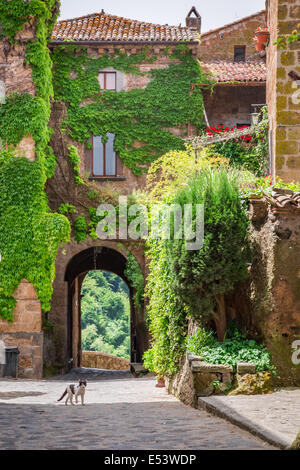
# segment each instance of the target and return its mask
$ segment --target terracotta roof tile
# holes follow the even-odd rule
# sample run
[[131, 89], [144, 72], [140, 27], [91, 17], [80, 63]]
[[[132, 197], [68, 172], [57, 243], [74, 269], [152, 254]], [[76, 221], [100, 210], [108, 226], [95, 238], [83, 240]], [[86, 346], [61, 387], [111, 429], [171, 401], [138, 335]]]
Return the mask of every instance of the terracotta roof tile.
[[202, 68], [219, 83], [231, 81], [244, 82], [266, 82], [266, 64], [263, 62], [235, 62], [237, 63], [220, 61], [218, 62], [213, 62], [209, 63], [205, 62], [201, 62]]
[[55, 26], [51, 38], [54, 41], [63, 41], [65, 40], [77, 42], [84, 41], [101, 41], [110, 42], [114, 41], [131, 42], [198, 42], [198, 34], [196, 30], [190, 28], [178, 26], [160, 25], [132, 20], [103, 13], [96, 13], [88, 16], [59, 21]]

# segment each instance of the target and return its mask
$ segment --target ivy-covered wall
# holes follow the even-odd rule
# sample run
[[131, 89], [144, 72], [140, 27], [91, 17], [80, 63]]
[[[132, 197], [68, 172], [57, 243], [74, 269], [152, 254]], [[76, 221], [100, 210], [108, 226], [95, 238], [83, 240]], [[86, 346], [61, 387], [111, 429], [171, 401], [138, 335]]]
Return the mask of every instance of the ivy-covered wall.
[[[195, 128], [201, 128], [203, 105], [201, 88], [190, 94], [191, 84], [208, 82], [188, 45], [155, 49], [143, 47], [137, 52], [110, 48], [110, 53], [92, 48], [81, 48], [68, 44], [58, 47], [50, 45], [49, 37], [58, 14], [60, 1], [22, 0], [4, 1], [0, 2], [0, 62], [5, 64], [3, 77], [7, 88], [6, 104], [0, 106], [0, 251], [1, 255], [0, 274], [0, 302], [1, 332], [8, 322], [13, 322], [18, 300], [16, 296], [17, 288], [25, 279], [33, 288], [32, 297], [39, 301], [44, 312], [49, 311], [56, 300], [52, 298], [58, 248], [70, 240], [71, 225], [73, 229], [72, 245], [95, 239], [96, 207], [103, 201], [117, 203], [119, 193], [124, 189], [128, 195], [144, 181], [143, 175], [154, 160], [171, 149], [183, 149], [188, 123]], [[104, 136], [109, 132], [115, 134], [115, 149], [124, 168], [124, 181], [122, 186], [90, 180], [86, 170], [86, 158], [92, 134]], [[98, 80], [99, 71], [109, 67], [120, 72], [125, 76], [126, 86], [119, 92], [101, 91]], [[66, 340], [60, 331], [54, 341], [57, 347]], [[67, 312], [59, 312], [65, 320]]]
[[[144, 48], [140, 53], [129, 55], [116, 49], [114, 54], [105, 53], [100, 56], [89, 54], [86, 48], [67, 45], [55, 47], [52, 57], [54, 64], [54, 81], [55, 99], [66, 103], [68, 112], [62, 126], [70, 137], [77, 142], [87, 142], [91, 135], [102, 135], [105, 139], [107, 132], [115, 134], [115, 149], [122, 161], [135, 174], [141, 174], [143, 167], [171, 149], [184, 149], [183, 140], [168, 130], [178, 126], [187, 126], [188, 122], [199, 128], [202, 124], [203, 104], [201, 89], [197, 89], [191, 96], [191, 84], [209, 81], [203, 77], [199, 64], [192, 56], [187, 45], [181, 45], [172, 50], [167, 48], [159, 55], [168, 58], [169, 66], [162, 68], [152, 68], [147, 74], [151, 82], [143, 89], [137, 88], [122, 92], [108, 91], [100, 92], [98, 77], [99, 72], [108, 67], [126, 74], [142, 75], [139, 65], [144, 62], [154, 63], [159, 57], [154, 55], [149, 48]], [[144, 144], [140, 147], [135, 146], [137, 141]], [[84, 104], [88, 99], [88, 104]]]
[[[9, 64], [10, 58], [15, 56], [15, 50], [22, 44], [26, 56], [22, 57], [26, 70], [30, 69], [33, 82], [32, 92], [19, 92], [17, 83], [8, 83], [12, 92], [8, 94], [5, 104], [0, 106], [0, 222], [0, 250], [1, 254], [0, 275], [0, 317], [12, 323], [16, 301], [13, 295], [21, 281], [25, 279], [34, 286], [44, 311], [49, 310], [54, 276], [54, 265], [58, 247], [69, 239], [70, 227], [68, 220], [62, 215], [50, 212], [45, 191], [45, 184], [53, 169], [54, 155], [48, 145], [51, 133], [48, 123], [50, 116], [50, 99], [53, 95], [51, 63], [47, 42], [58, 12], [58, 2], [51, 0], [44, 1], [36, 0], [29, 2], [15, 0], [0, 2], [0, 20], [1, 26], [0, 45], [5, 54], [4, 60]], [[31, 143], [31, 159], [26, 158], [22, 145], [25, 139]], [[22, 37], [22, 31], [26, 23], [28, 27]], [[29, 29], [31, 34], [26, 34]]]
[[[103, 201], [118, 204], [118, 194], [131, 195], [136, 189], [144, 187], [145, 181], [143, 176], [152, 162], [171, 149], [184, 149], [184, 142], [189, 122], [195, 130], [203, 127], [203, 101], [201, 87], [197, 87], [191, 95], [191, 84], [209, 82], [193, 54], [193, 50], [187, 45], [175, 45], [171, 47], [162, 47], [157, 51], [150, 47], [141, 46], [138, 52], [116, 46], [108, 51], [94, 47], [79, 47], [68, 43], [60, 46], [50, 44], [53, 67], [54, 102], [52, 110], [51, 125], [55, 131], [51, 141], [55, 153], [60, 157], [53, 177], [47, 182], [47, 190], [52, 208], [66, 214], [71, 222], [74, 229], [73, 233], [77, 242], [84, 241], [88, 235], [96, 239], [95, 229], [97, 222], [94, 209]], [[101, 135], [104, 141], [108, 132], [115, 135], [114, 148], [123, 167], [123, 177], [118, 181], [108, 181], [91, 178], [91, 139], [93, 135]], [[121, 74], [123, 86], [121, 91], [101, 91], [98, 79], [99, 72], [104, 69], [114, 70]]]

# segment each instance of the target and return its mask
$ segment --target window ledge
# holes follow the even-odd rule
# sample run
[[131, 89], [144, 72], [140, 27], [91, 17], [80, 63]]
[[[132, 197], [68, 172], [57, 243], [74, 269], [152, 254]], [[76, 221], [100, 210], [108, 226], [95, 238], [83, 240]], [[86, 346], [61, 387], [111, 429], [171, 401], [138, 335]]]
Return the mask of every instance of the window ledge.
[[124, 176], [91, 176], [87, 179], [95, 181], [125, 181], [126, 179], [126, 177]]

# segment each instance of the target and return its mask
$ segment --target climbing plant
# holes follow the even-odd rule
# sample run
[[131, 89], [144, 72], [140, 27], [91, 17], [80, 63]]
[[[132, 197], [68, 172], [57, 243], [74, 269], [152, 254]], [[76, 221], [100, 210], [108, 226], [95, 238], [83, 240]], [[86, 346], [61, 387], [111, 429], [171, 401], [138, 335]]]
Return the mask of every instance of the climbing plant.
[[[33, 0], [29, 2], [19, 0], [1, 1], [0, 8], [1, 38], [9, 40], [12, 48], [17, 41], [16, 35], [29, 21], [35, 24], [36, 36], [34, 40], [29, 40], [26, 45], [26, 60], [32, 71], [33, 80], [36, 87], [36, 96], [29, 93], [14, 93], [7, 97], [6, 103], [0, 106], [0, 140], [3, 144], [0, 148], [0, 250], [1, 254], [0, 275], [0, 317], [13, 322], [13, 310], [16, 304], [13, 295], [21, 280], [27, 279], [35, 288], [44, 311], [50, 310], [50, 302], [55, 271], [54, 265], [59, 245], [69, 240], [70, 224], [63, 214], [50, 213], [44, 188], [46, 180], [53, 173], [56, 159], [48, 144], [51, 133], [48, 123], [50, 115], [50, 98], [53, 93], [52, 85], [51, 62], [47, 45], [47, 39], [57, 17], [59, 2], [52, 0]], [[18, 146], [24, 137], [32, 138], [35, 146], [35, 161], [29, 161], [22, 153]]]
[[[206, 321], [214, 322], [219, 340], [223, 341], [227, 326], [224, 297], [239, 282], [247, 278], [247, 264], [249, 260], [248, 231], [249, 220], [239, 192], [239, 172], [227, 167], [216, 168], [206, 167], [199, 169], [182, 189], [181, 187], [170, 202], [177, 204], [184, 208], [186, 204], [204, 204], [204, 231], [203, 246], [196, 250], [187, 250], [186, 241], [172, 238], [168, 240], [146, 240], [149, 250], [148, 254], [151, 260], [147, 288], [149, 299], [148, 311], [150, 319], [150, 329], [153, 339], [152, 349], [145, 354], [145, 365], [160, 375], [171, 374], [178, 370], [179, 361], [185, 348], [185, 338], [187, 334], [188, 318], [195, 318], [204, 325]], [[195, 226], [195, 213], [193, 219], [193, 229]]]
[[[137, 175], [146, 170], [146, 166], [171, 149], [184, 150], [184, 142], [182, 138], [171, 133], [170, 129], [174, 127], [186, 127], [189, 122], [198, 128], [202, 127], [203, 103], [201, 88], [197, 87], [192, 95], [190, 92], [192, 83], [208, 83], [209, 81], [202, 73], [199, 63], [192, 56], [188, 46], [180, 45], [173, 52], [166, 48], [162, 55], [170, 59], [170, 65], [164, 68], [151, 70], [146, 74], [140, 71], [139, 64], [146, 60], [154, 62], [158, 56], [152, 56], [147, 48], [138, 54], [128, 55], [120, 51], [111, 54], [105, 53], [99, 57], [91, 56], [85, 48], [67, 44], [55, 48], [52, 54], [53, 63], [55, 99], [66, 102], [68, 114], [62, 125], [62, 130], [77, 142], [85, 142], [89, 148], [89, 138], [93, 135], [101, 135], [104, 143], [108, 132], [115, 135], [114, 149], [126, 165]], [[145, 89], [139, 88], [120, 92], [101, 90], [98, 78], [99, 72], [108, 67], [127, 74], [144, 75], [150, 80]], [[136, 146], [139, 141], [142, 145]]]

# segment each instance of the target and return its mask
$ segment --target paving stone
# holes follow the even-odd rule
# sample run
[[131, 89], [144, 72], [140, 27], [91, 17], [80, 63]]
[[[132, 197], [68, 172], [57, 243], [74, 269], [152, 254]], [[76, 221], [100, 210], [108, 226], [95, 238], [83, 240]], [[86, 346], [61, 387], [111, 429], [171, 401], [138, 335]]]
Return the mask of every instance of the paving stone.
[[222, 417], [274, 445], [283, 449], [289, 448], [292, 444], [300, 428], [300, 388], [294, 388], [292, 389], [282, 389], [267, 395], [259, 395], [247, 396], [243, 395], [229, 396], [199, 397], [198, 402], [199, 408], [210, 412], [217, 416]]
[[[56, 401], [69, 383], [75, 382], [79, 376], [87, 375], [85, 370], [74, 370], [65, 376], [47, 380], [0, 380], [0, 389], [3, 395], [0, 399], [0, 450], [15, 449], [19, 450], [34, 449], [69, 449], [150, 450], [251, 449], [256, 450], [273, 449], [273, 447], [248, 433], [221, 419], [210, 415], [205, 411], [195, 409], [184, 405], [172, 395], [168, 395], [166, 390], [155, 387], [155, 377], [145, 377], [137, 379], [121, 374], [105, 374], [101, 372], [89, 372], [89, 377], [85, 400], [86, 406], [77, 405], [72, 407]], [[70, 429], [79, 431], [70, 433]]]

